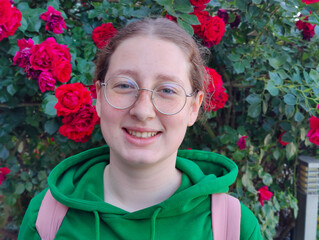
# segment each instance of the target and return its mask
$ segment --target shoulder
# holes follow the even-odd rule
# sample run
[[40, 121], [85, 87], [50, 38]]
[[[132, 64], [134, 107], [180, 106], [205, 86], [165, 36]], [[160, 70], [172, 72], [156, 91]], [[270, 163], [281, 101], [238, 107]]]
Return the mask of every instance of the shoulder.
[[24, 217], [19, 231], [18, 240], [27, 239], [40, 239], [40, 238], [35, 227], [35, 225], [38, 214], [39, 209], [41, 205], [43, 199], [48, 189], [45, 189], [34, 197], [30, 202]]
[[260, 231], [260, 227], [257, 219], [250, 209], [243, 204], [241, 202], [241, 224], [240, 229], [241, 227], [241, 233], [240, 240], [262, 240], [262, 237]]

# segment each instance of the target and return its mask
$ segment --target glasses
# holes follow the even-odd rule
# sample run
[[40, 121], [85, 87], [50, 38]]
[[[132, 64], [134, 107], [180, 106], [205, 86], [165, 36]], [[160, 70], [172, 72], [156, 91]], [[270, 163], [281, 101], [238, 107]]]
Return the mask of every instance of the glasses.
[[110, 79], [104, 83], [100, 83], [104, 88], [104, 96], [109, 105], [117, 109], [123, 110], [129, 108], [134, 105], [138, 98], [141, 90], [149, 91], [152, 93], [151, 97], [153, 106], [161, 113], [167, 115], [174, 115], [180, 112], [184, 107], [186, 103], [188, 97], [193, 97], [197, 91], [187, 95], [185, 89], [180, 85], [176, 83], [170, 82], [166, 82], [158, 84], [153, 90], [144, 88], [140, 88], [135, 81], [127, 77], [119, 76]]

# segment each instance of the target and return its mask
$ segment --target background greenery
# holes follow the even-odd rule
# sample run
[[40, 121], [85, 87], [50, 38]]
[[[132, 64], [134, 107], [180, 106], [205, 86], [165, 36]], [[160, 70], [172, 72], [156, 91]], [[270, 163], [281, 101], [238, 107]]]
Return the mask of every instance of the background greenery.
[[[219, 8], [227, 9], [230, 14], [230, 23], [236, 14], [240, 14], [241, 22], [238, 28], [231, 29], [227, 24], [225, 34], [221, 42], [211, 50], [207, 65], [215, 69], [222, 76], [229, 98], [224, 109], [215, 112], [205, 113], [206, 121], [199, 122], [189, 130], [181, 148], [196, 148], [220, 153], [229, 157], [238, 164], [240, 171], [237, 182], [231, 191], [253, 211], [259, 220], [264, 239], [285, 239], [294, 225], [298, 210], [296, 198], [296, 178], [297, 156], [303, 154], [315, 156], [319, 155], [318, 147], [310, 143], [306, 136], [309, 129], [309, 117], [318, 115], [319, 91], [319, 26], [315, 28], [316, 35], [309, 41], [303, 40], [301, 33], [295, 26], [299, 14], [308, 15], [312, 12], [309, 21], [314, 24], [319, 24], [318, 4], [304, 5], [298, 0], [211, 0], [206, 9], [212, 15], [216, 15]], [[76, 143], [60, 135], [57, 130], [61, 124], [61, 119], [57, 117], [54, 107], [56, 100], [53, 92], [41, 93], [36, 81], [28, 79], [22, 69], [12, 64], [12, 58], [18, 50], [16, 39], [32, 38], [35, 44], [40, 43], [50, 36], [54, 37], [58, 43], [67, 45], [72, 55], [72, 73], [70, 83], [81, 82], [87, 85], [92, 83], [93, 62], [97, 49], [91, 38], [93, 29], [105, 22], [112, 22], [115, 28], [119, 28], [129, 22], [139, 18], [150, 17], [168, 14], [175, 16], [182, 27], [192, 34], [191, 24], [197, 23], [187, 14], [194, 10], [187, 0], [154, 0], [84, 1], [65, 0], [41, 1], [15, 0], [15, 5], [21, 12], [23, 17], [21, 26], [13, 36], [0, 41], [0, 167], [8, 167], [12, 171], [0, 187], [0, 238], [5, 239], [15, 239], [25, 211], [31, 198], [48, 185], [46, 179], [52, 168], [64, 158], [92, 147], [104, 144], [100, 131], [97, 127], [88, 143]], [[60, 11], [65, 19], [68, 30], [58, 35], [44, 31], [45, 23], [39, 19], [40, 14], [46, 11], [49, 4]], [[265, 184], [274, 194], [273, 198], [262, 207], [259, 202], [257, 190]], [[248, 136], [246, 149], [240, 150], [236, 144], [240, 136]], [[282, 140], [290, 143], [283, 147], [278, 141], [278, 137], [284, 131]]]

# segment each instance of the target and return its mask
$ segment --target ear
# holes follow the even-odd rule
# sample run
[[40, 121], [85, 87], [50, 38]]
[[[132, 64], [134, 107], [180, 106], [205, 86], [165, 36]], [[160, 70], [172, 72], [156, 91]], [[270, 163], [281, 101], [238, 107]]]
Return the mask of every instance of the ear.
[[192, 104], [190, 110], [190, 114], [187, 126], [192, 126], [196, 121], [198, 116], [199, 110], [203, 100], [204, 95], [203, 91], [199, 91], [196, 96], [194, 100], [193, 100], [191, 104]]
[[98, 116], [101, 117], [101, 106], [102, 96], [101, 89], [102, 91], [100, 81], [95, 81], [96, 92], [97, 96], [96, 105], [96, 111]]

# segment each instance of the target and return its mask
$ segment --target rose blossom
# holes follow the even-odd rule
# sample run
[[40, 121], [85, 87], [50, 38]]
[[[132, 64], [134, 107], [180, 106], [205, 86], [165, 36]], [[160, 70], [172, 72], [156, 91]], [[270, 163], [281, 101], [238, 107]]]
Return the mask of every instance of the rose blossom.
[[217, 45], [221, 40], [225, 32], [225, 24], [223, 20], [220, 17], [216, 16], [213, 17], [209, 16], [208, 12], [204, 11], [196, 11], [195, 9], [194, 13], [197, 17], [200, 23], [200, 25], [193, 25], [194, 33], [204, 40], [203, 41], [202, 44], [208, 47], [210, 47], [214, 45]]
[[308, 136], [310, 142], [315, 144], [318, 145], [319, 145], [319, 118], [313, 116], [309, 119], [310, 125], [310, 129], [307, 135], [307, 138]]
[[57, 111], [57, 115], [60, 116], [66, 116], [72, 113], [76, 113], [83, 106], [87, 104], [91, 104], [92, 103], [92, 99], [90, 95], [90, 92], [84, 87], [82, 83], [75, 83], [71, 84], [65, 84], [58, 87], [55, 91], [55, 95], [58, 100], [57, 105], [56, 103], [55, 108]]
[[270, 200], [273, 195], [273, 193], [269, 191], [267, 186], [265, 186], [261, 187], [258, 191], [258, 196], [261, 206], [265, 206], [264, 205], [263, 201], [268, 200], [266, 201]]
[[246, 148], [246, 143], [245, 139], [249, 139], [248, 138], [247, 136], [244, 136], [240, 137], [240, 138], [237, 143], [238, 146], [240, 150], [242, 150]]
[[231, 23], [230, 24], [231, 29], [236, 28], [238, 27], [241, 21], [240, 19], [240, 15], [238, 15], [236, 14], [235, 20]]
[[205, 7], [205, 5], [211, 1], [209, 0], [189, 0], [191, 4], [192, 5], [199, 8], [202, 8], [204, 4], [204, 9]]
[[315, 3], [319, 2], [319, 0], [302, 0], [302, 2], [308, 4], [306, 5]]
[[[306, 21], [308, 21], [309, 16], [306, 16], [303, 20], [299, 20], [296, 22], [296, 26], [301, 32], [303, 36], [303, 39], [306, 40], [310, 41], [310, 40], [315, 34], [315, 24], [313, 25], [307, 22], [303, 22]], [[303, 15], [300, 15], [300, 17], [303, 17]], [[310, 13], [311, 15], [311, 12]]]
[[170, 20], [174, 22], [177, 22], [177, 18], [173, 16], [167, 14], [166, 13], [165, 18]]
[[55, 62], [53, 69], [53, 75], [56, 79], [57, 80], [61, 82], [61, 83], [65, 83], [66, 82], [70, 79], [72, 70], [72, 65], [67, 61], [61, 58]]
[[60, 34], [63, 33], [63, 29], [66, 29], [66, 26], [63, 17], [62, 17], [60, 12], [55, 10], [52, 6], [49, 6], [47, 12], [41, 14], [39, 18], [40, 19], [44, 20], [46, 23], [45, 30], [50, 31], [51, 31], [56, 34]]
[[37, 70], [48, 71], [53, 69], [56, 61], [60, 59], [61, 58], [65, 60], [70, 61], [71, 60], [71, 56], [68, 49], [65, 45], [62, 45], [58, 44], [54, 38], [50, 37], [44, 41], [40, 44], [34, 45], [31, 49], [31, 54], [30, 61], [32, 69]]
[[285, 131], [281, 133], [278, 139], [279, 143], [284, 146], [288, 145], [289, 143], [290, 142], [286, 142], [282, 141], [282, 137], [286, 132]]
[[0, 12], [0, 25], [6, 23], [10, 18], [12, 13], [12, 9], [10, 1], [6, 0], [0, 0], [0, 7], [1, 5]]
[[34, 43], [32, 39], [28, 39], [28, 41], [27, 41], [24, 39], [19, 39], [21, 40], [17, 40], [17, 45], [19, 46], [19, 50], [15, 55], [13, 59], [13, 65], [18, 64], [19, 67], [24, 68], [31, 63], [29, 63], [30, 54], [31, 56], [31, 52], [30, 50]]
[[209, 79], [209, 81], [206, 87], [206, 95], [203, 106], [205, 111], [212, 111], [210, 110], [216, 111], [219, 109], [223, 108], [225, 104], [228, 99], [228, 95], [225, 91], [225, 88], [222, 87], [223, 83], [221, 77], [215, 70], [211, 68], [205, 67], [205, 69], [208, 75]]
[[38, 78], [38, 82], [39, 86], [41, 92], [50, 91], [54, 91], [55, 87], [56, 80], [55, 80], [50, 72], [42, 71]]
[[229, 16], [226, 10], [224, 9], [219, 9], [217, 13], [217, 16], [221, 18], [224, 22], [226, 24], [228, 23], [229, 17]]
[[3, 39], [13, 35], [16, 32], [17, 28], [21, 26], [22, 15], [20, 11], [16, 8], [13, 6], [11, 6], [10, 2], [7, 0], [0, 0], [0, 4], [1, 8], [0, 13], [0, 41]]
[[6, 167], [2, 167], [1, 169], [0, 167], [0, 186], [5, 179], [6, 179], [6, 175], [10, 173], [10, 169]]
[[92, 38], [97, 47], [98, 48], [100, 49], [104, 47], [108, 43], [110, 39], [116, 35], [117, 31], [113, 26], [113, 24], [111, 23], [105, 23], [95, 28], [94, 29], [92, 33]]
[[96, 112], [96, 111], [95, 107], [89, 104], [86, 104], [77, 112], [69, 115], [63, 118], [62, 121], [64, 125], [61, 126], [59, 130], [60, 134], [76, 142], [86, 142], [91, 134], [93, 130], [95, 125], [99, 122], [99, 118]]
[[93, 99], [97, 99], [96, 87], [94, 83], [93, 85], [87, 85], [88, 89], [89, 87], [90, 93]]

